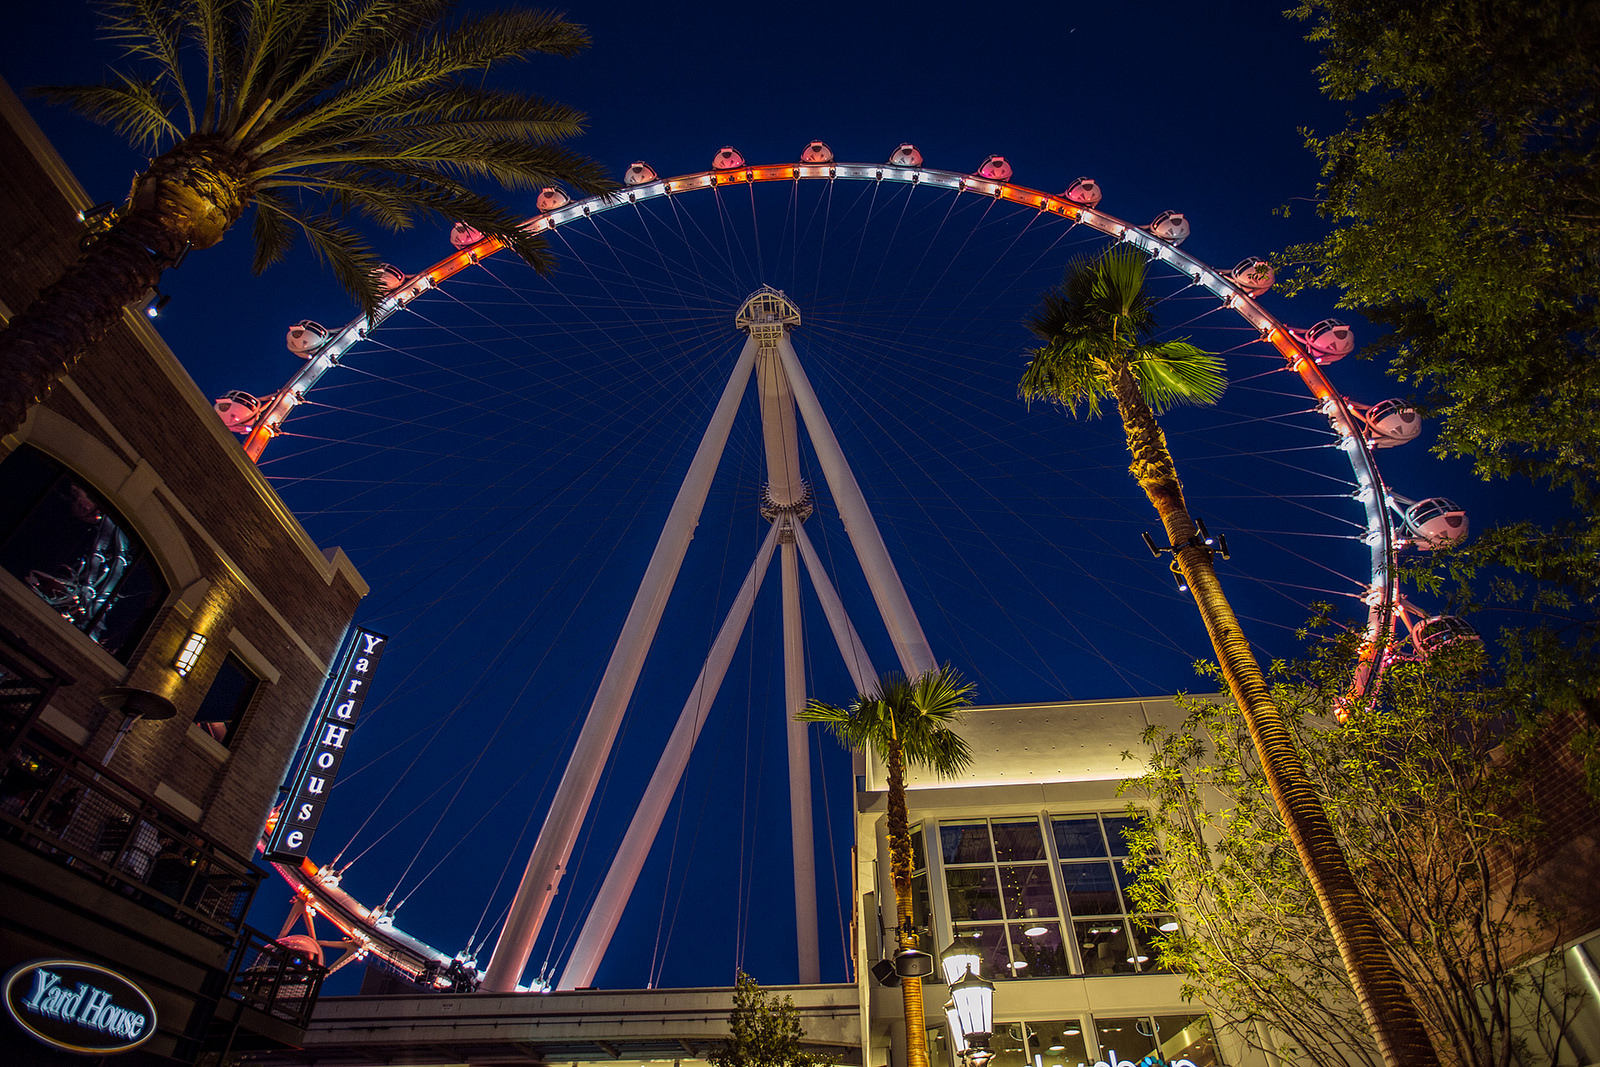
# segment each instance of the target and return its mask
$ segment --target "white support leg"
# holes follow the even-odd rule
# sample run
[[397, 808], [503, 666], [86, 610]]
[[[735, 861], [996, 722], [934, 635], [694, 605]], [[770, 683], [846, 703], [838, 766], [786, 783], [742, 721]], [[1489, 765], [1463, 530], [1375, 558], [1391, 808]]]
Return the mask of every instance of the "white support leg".
[[774, 524], [763, 543], [715, 639], [698, 678], [687, 699], [612, 865], [590, 910], [556, 988], [570, 990], [591, 985], [690, 758], [694, 746], [747, 623], [754, 600], [765, 577], [778, 539], [778, 527]]
[[820, 980], [808, 728], [795, 718], [806, 704], [804, 640], [799, 581], [799, 563], [792, 531], [800, 524], [787, 516], [779, 522], [786, 527], [781, 547], [785, 686], [793, 864], [799, 984], [818, 984]]
[[863, 693], [875, 688], [878, 675], [867, 652], [850, 620], [834, 587], [802, 525], [796, 525], [795, 530], [797, 545], [835, 640], [858, 693]]
[[758, 345], [753, 337], [746, 342], [674, 502], [543, 825], [483, 980], [484, 992], [514, 992], [557, 889], [644, 662], [700, 514], [755, 360]]
[[890, 635], [903, 670], [913, 678], [937, 666], [925, 636], [860, 489], [790, 341], [785, 335], [777, 343], [783, 368], [840, 514]]

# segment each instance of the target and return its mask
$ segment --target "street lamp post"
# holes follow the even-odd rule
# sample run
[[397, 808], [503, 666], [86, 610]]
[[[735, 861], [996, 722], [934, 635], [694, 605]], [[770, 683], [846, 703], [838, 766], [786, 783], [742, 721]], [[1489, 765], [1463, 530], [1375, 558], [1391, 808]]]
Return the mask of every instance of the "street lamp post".
[[958, 939], [939, 957], [951, 992], [951, 1001], [945, 1007], [960, 1058], [966, 1067], [985, 1067], [993, 1055], [988, 1045], [993, 1032], [993, 1004], [994, 984], [978, 974], [981, 957], [976, 947], [969, 941]]

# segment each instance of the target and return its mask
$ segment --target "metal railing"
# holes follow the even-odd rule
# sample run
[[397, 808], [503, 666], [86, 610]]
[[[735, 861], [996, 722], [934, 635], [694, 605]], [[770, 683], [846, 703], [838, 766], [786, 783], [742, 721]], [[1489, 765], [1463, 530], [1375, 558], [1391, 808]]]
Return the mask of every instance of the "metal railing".
[[308, 1024], [322, 983], [327, 973], [326, 968], [296, 950], [280, 944], [253, 928], [245, 927], [235, 949], [226, 997], [304, 1030]]
[[211, 841], [192, 822], [119, 777], [37, 721], [40, 710], [62, 680], [30, 653], [22, 653], [11, 641], [0, 639], [0, 791], [0, 836], [113, 889], [154, 911], [219, 941], [233, 942], [263, 874], [248, 861]]

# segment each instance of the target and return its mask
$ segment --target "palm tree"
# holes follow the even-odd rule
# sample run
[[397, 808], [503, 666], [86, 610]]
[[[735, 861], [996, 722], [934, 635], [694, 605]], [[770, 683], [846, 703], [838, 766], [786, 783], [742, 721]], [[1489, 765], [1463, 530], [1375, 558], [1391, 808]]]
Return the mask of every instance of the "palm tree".
[[341, 220], [351, 212], [395, 231], [409, 226], [418, 212], [461, 222], [500, 239], [540, 270], [550, 266], [543, 241], [517, 229], [520, 218], [473, 188], [480, 179], [522, 189], [567, 184], [588, 195], [614, 187], [597, 164], [558, 144], [581, 132], [584, 115], [564, 105], [482, 85], [487, 67], [540, 54], [569, 56], [588, 44], [586, 32], [555, 14], [524, 9], [452, 19], [453, 0], [107, 0], [102, 28], [130, 66], [104, 85], [43, 88], [40, 94], [114, 130], [154, 156], [123, 202], [93, 230], [76, 262], [0, 332], [0, 436], [16, 430], [25, 414], [121, 315], [125, 307], [152, 294], [162, 274], [192, 250], [211, 247], [254, 205], [255, 271], [281, 259], [298, 231], [369, 314], [376, 307], [378, 259], [364, 239]]
[[[914, 868], [904, 777], [906, 764], [930, 770], [942, 778], [952, 778], [972, 763], [966, 741], [951, 729], [958, 712], [972, 704], [973, 684], [964, 682], [954, 668], [947, 664], [911, 679], [895, 671], [880, 675], [876, 691], [861, 693], [847, 709], [812, 699], [798, 720], [824, 723], [849, 749], [869, 748], [887, 767], [888, 827], [891, 878], [895, 893], [898, 941], [902, 949], [917, 949], [918, 940], [913, 912], [912, 879]], [[928, 1067], [921, 978], [902, 979], [908, 1067]]]
[[1225, 387], [1222, 361], [1184, 341], [1155, 342], [1155, 302], [1144, 287], [1146, 257], [1120, 246], [1095, 259], [1070, 262], [1060, 287], [1046, 293], [1027, 326], [1044, 344], [1034, 352], [1018, 389], [1025, 400], [1054, 400], [1075, 413], [1081, 403], [1090, 416], [1099, 415], [1102, 399], [1113, 398], [1124, 426], [1132, 473], [1159, 515], [1182, 578], [1195, 599], [1234, 700], [1243, 711], [1275, 801], [1314, 888], [1372, 1032], [1388, 1065], [1436, 1067], [1437, 1057], [1349, 868], [1289, 734], [1268, 692], [1258, 664], [1216, 576], [1211, 551], [1198, 535], [1156, 414], [1177, 403], [1213, 403]]

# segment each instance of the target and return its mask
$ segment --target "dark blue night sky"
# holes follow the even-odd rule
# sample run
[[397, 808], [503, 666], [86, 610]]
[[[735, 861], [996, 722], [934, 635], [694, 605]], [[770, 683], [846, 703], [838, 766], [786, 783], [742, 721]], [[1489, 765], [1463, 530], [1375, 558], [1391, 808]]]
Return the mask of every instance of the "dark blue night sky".
[[[405, 900], [398, 925], [449, 952], [488, 935], [506, 903], [659, 527], [737, 349], [731, 311], [760, 283], [787, 288], [809, 317], [796, 339], [939, 657], [953, 660], [988, 703], [1150, 695], [1195, 685], [1190, 663], [1210, 653], [1197, 619], [1138, 536], [1159, 526], [1126, 472], [1117, 425], [1024, 408], [1013, 396], [1029, 337], [1018, 322], [1072, 254], [1101, 246], [971, 198], [808, 183], [805, 188], [741, 189], [648, 213], [622, 209], [556, 243], [562, 270], [547, 283], [513, 262], [491, 261], [380, 329], [271, 445], [264, 468], [320, 544], [343, 546], [373, 587], [357, 621], [394, 638], [312, 856], [324, 863], [348, 843], [346, 888], [368, 902]], [[1167, 208], [1185, 212], [1195, 231], [1183, 249], [1220, 268], [1317, 234], [1315, 165], [1298, 130], [1336, 125], [1343, 111], [1319, 96], [1305, 30], [1268, 4], [1194, 2], [1080, 6], [611, 4], [570, 10], [596, 42], [581, 59], [534, 61], [505, 79], [588, 111], [591, 131], [577, 146], [616, 170], [644, 158], [664, 177], [703, 170], [725, 143], [754, 163], [790, 162], [815, 137], [846, 161], [880, 162], [902, 141], [918, 145], [929, 167], [966, 172], [1003, 153], [1021, 184], [1054, 193], [1086, 174], [1106, 188], [1105, 211], [1142, 225]], [[794, 981], [775, 573], [598, 982], [602, 986], [729, 984], [738, 965], [768, 984]], [[1196, 511], [1227, 532], [1236, 555], [1223, 576], [1264, 652], [1285, 655], [1310, 601], [1327, 597], [1351, 614], [1364, 557], [1348, 476], [1302, 390], [1213, 307], [1168, 279], [1162, 315], [1175, 334], [1228, 353], [1235, 386], [1217, 413], [1176, 412], [1167, 423]], [[601, 803], [534, 956], [558, 965], [689, 685], [762, 535], [758, 428], [737, 429], [602, 787]], [[348, 322], [351, 304], [303, 251], [258, 279], [249, 276], [247, 231], [169, 272], [161, 331], [207, 397], [274, 390], [298, 364], [281, 339], [293, 321]], [[0, 71], [13, 87], [98, 80], [105, 60], [86, 5], [73, 1], [29, 12], [0, 45]], [[823, 980], [846, 979], [839, 904], [850, 899], [849, 761], [819, 738], [815, 763]], [[71, 114], [29, 105], [95, 201], [120, 198], [142, 160]], [[894, 664], [827, 494], [808, 526], [881, 670]], [[1429, 458], [1425, 441], [1381, 457], [1390, 485], [1412, 498], [1446, 494], [1487, 516], [1486, 492], [1461, 469]], [[811, 692], [837, 702], [852, 695], [814, 599], [807, 602]], [[451, 251], [444, 227], [375, 238], [386, 259], [414, 273]], [[1397, 391], [1376, 364], [1345, 360], [1331, 374], [1346, 394], [1371, 403]], [[1334, 315], [1333, 298], [1266, 296], [1264, 304], [1293, 326]], [[253, 922], [276, 928], [283, 894], [270, 882]]]

